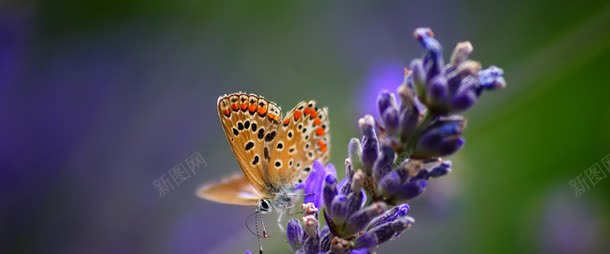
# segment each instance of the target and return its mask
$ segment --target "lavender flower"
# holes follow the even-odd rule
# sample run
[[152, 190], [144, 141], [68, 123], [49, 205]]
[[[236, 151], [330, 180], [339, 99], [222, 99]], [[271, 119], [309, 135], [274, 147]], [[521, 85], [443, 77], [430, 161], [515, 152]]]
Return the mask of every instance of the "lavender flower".
[[408, 228], [414, 223], [414, 219], [406, 215], [406, 211], [403, 206], [397, 206], [387, 211], [383, 211], [384, 205], [380, 203], [376, 203], [346, 216], [349, 218], [347, 222], [336, 224], [332, 217], [325, 213], [325, 217], [328, 225], [319, 231], [319, 223], [315, 215], [307, 215], [302, 218], [302, 224], [296, 218], [289, 221], [286, 234], [289, 244], [295, 253], [368, 253], [379, 245], [400, 235], [404, 230]]
[[473, 106], [483, 90], [492, 90], [505, 87], [506, 84], [502, 76], [504, 71], [494, 66], [482, 71], [479, 63], [467, 59], [473, 49], [469, 41], [458, 43], [454, 50], [448, 65], [444, 65], [440, 43], [435, 38], [430, 28], [419, 28], [414, 31], [414, 36], [427, 51], [422, 59], [413, 61], [410, 67], [413, 71], [413, 78], [407, 78], [407, 87], [417, 87], [417, 96], [433, 113], [440, 115], [445, 115], [464, 111]]
[[336, 181], [336, 170], [332, 164], [329, 164], [325, 166], [320, 162], [316, 160], [312, 166], [312, 170], [305, 183], [303, 192], [307, 194], [304, 199], [303, 203], [312, 203], [316, 207], [321, 207], [320, 202], [322, 201], [323, 183], [328, 176], [330, 176], [329, 181]]
[[[417, 28], [413, 34], [425, 50], [424, 58], [413, 60], [404, 73], [404, 81], [397, 89], [397, 96], [389, 91], [381, 91], [378, 97], [379, 122], [368, 114], [358, 121], [362, 137], [350, 139], [348, 150], [348, 157], [345, 161], [345, 178], [338, 182], [335, 168], [330, 164], [325, 166], [316, 161], [309, 177], [303, 187], [306, 194], [303, 207], [305, 214], [300, 221], [296, 219], [290, 220], [287, 227], [288, 242], [295, 253], [372, 253], [377, 246], [397, 237], [414, 223], [414, 219], [406, 215], [411, 207], [405, 203], [423, 194], [432, 179], [444, 176], [451, 172], [452, 162], [441, 158], [455, 153], [466, 143], [462, 135], [466, 126], [466, 119], [456, 113], [465, 111], [474, 105], [483, 91], [499, 89], [506, 86], [502, 70], [494, 66], [481, 70], [480, 63], [467, 59], [473, 48], [469, 42], [458, 43], [448, 63], [444, 63], [441, 44], [436, 40], [431, 30], [427, 28]], [[320, 225], [320, 214], [324, 217], [325, 225]]]

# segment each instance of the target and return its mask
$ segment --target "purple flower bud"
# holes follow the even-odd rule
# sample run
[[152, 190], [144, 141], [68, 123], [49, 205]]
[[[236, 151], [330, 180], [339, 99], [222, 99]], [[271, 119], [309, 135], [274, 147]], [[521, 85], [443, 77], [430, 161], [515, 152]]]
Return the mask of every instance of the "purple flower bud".
[[360, 249], [354, 249], [349, 252], [349, 254], [369, 254], [372, 253], [367, 250], [369, 249], [364, 248]]
[[387, 134], [392, 136], [396, 134], [399, 126], [399, 117], [397, 108], [389, 107], [391, 108], [388, 108], [382, 113], [381, 118], [384, 127]]
[[403, 231], [411, 226], [414, 222], [413, 218], [405, 216], [398, 219], [381, 225], [374, 228], [368, 231], [376, 235], [378, 240], [378, 244], [381, 244], [391, 239], [399, 234]]
[[393, 170], [386, 174], [378, 183], [379, 192], [384, 195], [387, 196], [391, 196], [393, 195], [400, 190], [400, 188], [402, 181], [400, 176], [397, 170]]
[[406, 181], [409, 177], [409, 168], [412, 167], [413, 160], [411, 160], [407, 159], [403, 161], [396, 170], [394, 170], [400, 179], [400, 181], [401, 183]]
[[336, 179], [336, 177], [330, 174], [327, 174], [324, 182], [323, 189], [323, 200], [324, 205], [327, 209], [331, 207], [331, 205], [332, 201], [337, 194]]
[[318, 235], [315, 235], [315, 236], [305, 239], [303, 246], [304, 253], [307, 254], [319, 254], [319, 243], [320, 239]]
[[328, 227], [326, 225], [320, 233], [320, 251], [325, 252], [329, 251], [330, 249], [331, 242], [332, 238], [332, 235]]
[[303, 203], [313, 203], [315, 207], [320, 207], [323, 193], [323, 185], [327, 175], [331, 175], [336, 176], [336, 170], [332, 164], [325, 166], [317, 160], [312, 164], [312, 169], [308, 177], [305, 182], [304, 187], [304, 192], [306, 195]]
[[318, 221], [314, 215], [308, 215], [302, 218], [303, 222], [303, 227], [304, 231], [307, 235], [310, 238], [317, 237], [318, 235]]
[[350, 244], [347, 240], [339, 238], [340, 237], [334, 237], [331, 241], [331, 249], [330, 253], [337, 254], [345, 254], [350, 246]]
[[417, 28], [414, 32], [414, 36], [427, 51], [432, 52], [437, 56], [442, 55], [442, 47], [438, 41], [434, 38], [434, 34], [430, 28]]
[[351, 192], [358, 192], [364, 187], [364, 183], [366, 179], [366, 176], [362, 170], [358, 170], [354, 175], [352, 179], [351, 188]]
[[414, 81], [412, 77], [411, 71], [409, 69], [405, 68], [405, 72], [404, 79], [403, 83], [398, 87], [397, 91], [399, 96], [400, 96], [401, 102], [401, 108], [404, 107], [408, 107], [413, 104], [413, 100], [418, 97], [418, 92], [416, 88], [415, 87]]
[[248, 249], [246, 249], [244, 254], [252, 254], [252, 252]]
[[363, 169], [369, 176], [372, 172], [372, 167], [374, 163], [378, 156], [378, 142], [375, 130], [375, 122], [373, 116], [367, 115], [359, 120], [359, 124], [361, 131], [363, 135], [362, 142], [362, 157]]
[[400, 112], [399, 119], [399, 127], [400, 137], [402, 142], [407, 142], [411, 137], [414, 133], [417, 127], [426, 111], [425, 107], [416, 97], [412, 105], [409, 107], [403, 107]]
[[426, 129], [420, 137], [413, 155], [414, 158], [427, 158], [443, 156], [447, 156], [456, 151], [463, 145], [463, 140], [459, 141], [461, 135], [465, 126], [465, 121], [462, 117], [456, 116], [449, 117], [445, 117], [439, 118], [436, 122]]
[[426, 81], [425, 72], [424, 70], [422, 61], [419, 59], [415, 59], [410, 63], [409, 68], [411, 71], [414, 84], [417, 91], [417, 92], [420, 96], [425, 94]]
[[[349, 166], [352, 171], [359, 169], [362, 169], [362, 149], [361, 144], [359, 139], [353, 138], [352, 138], [349, 143], [348, 147], [349, 161], [350, 165]], [[346, 172], [346, 176], [350, 178], [351, 178], [351, 174], [348, 174], [351, 172]]]
[[424, 69], [426, 73], [426, 80], [429, 85], [430, 81], [436, 77], [444, 75], [444, 71], [443, 66], [444, 65], [442, 57], [442, 52], [428, 51], [424, 57], [423, 60]]
[[455, 67], [455, 69], [451, 73], [447, 74], [447, 79], [450, 96], [451, 94], [452, 98], [456, 93], [461, 88], [463, 80], [468, 77], [473, 75], [479, 72], [481, 67], [480, 63], [474, 61], [468, 60]]
[[442, 48], [440, 44], [434, 37], [432, 31], [428, 28], [419, 28], [415, 30], [414, 35], [420, 43], [427, 51], [424, 57], [423, 61], [423, 65], [425, 70], [426, 76], [426, 81], [430, 82], [429, 81], [438, 76], [444, 75], [444, 65], [442, 55]]
[[432, 177], [439, 177], [448, 174], [451, 170], [451, 161], [443, 161], [443, 162], [435, 166], [429, 170], [429, 176]]
[[381, 150], [381, 155], [375, 162], [373, 166], [373, 180], [378, 181], [390, 171], [392, 170], [392, 166], [395, 160], [396, 155], [394, 150], [391, 146], [387, 145], [382, 145]]
[[408, 180], [410, 181], [423, 180], [427, 180], [429, 179], [429, 175], [427, 170], [421, 170], [417, 172], [417, 174], [410, 179]]
[[[340, 183], [339, 188], [339, 193], [345, 195], [350, 194], [348, 193], [352, 192], [351, 187], [351, 182], [349, 178], [345, 177]], [[361, 169], [360, 172], [362, 172]]]
[[365, 116], [359, 119], [359, 126], [362, 134], [364, 138], [374, 138], [376, 139], [375, 125], [375, 121], [372, 115], [366, 115]]
[[439, 75], [431, 79], [427, 88], [427, 95], [426, 99], [428, 104], [437, 105], [441, 105], [445, 104], [448, 96], [448, 90], [447, 81], [444, 76]]
[[408, 159], [404, 161], [400, 164], [399, 170], [395, 170], [398, 172], [402, 182], [405, 182], [408, 178], [417, 174], [420, 172], [423, 167], [423, 162], [420, 160], [415, 159], [411, 158], [413, 159]]
[[377, 202], [370, 205], [358, 211], [351, 216], [347, 221], [345, 228], [345, 233], [350, 235], [356, 233], [360, 231], [374, 218], [379, 215], [383, 213], [385, 208], [385, 204], [381, 202]]
[[350, 193], [347, 197], [346, 213], [350, 216], [360, 209], [361, 209], [364, 204], [365, 199], [364, 201], [365, 194], [364, 196], [364, 191], [361, 190], [361, 191]]
[[460, 138], [452, 138], [443, 140], [443, 141], [439, 146], [438, 153], [436, 156], [444, 157], [453, 154], [463, 147], [464, 143], [465, 145], [465, 141], [463, 138], [459, 137]]
[[335, 196], [335, 197], [332, 201], [330, 208], [329, 214], [333, 221], [336, 225], [340, 225], [344, 223], [348, 217], [347, 210], [347, 198], [345, 195], [339, 194]]
[[372, 232], [364, 232], [366, 233], [362, 234], [356, 238], [353, 242], [353, 248], [356, 249], [372, 249], [376, 247], [378, 243], [378, 240], [376, 234]]
[[414, 181], [409, 181], [400, 186], [400, 189], [396, 192], [396, 196], [401, 199], [404, 200], [409, 200], [413, 199], [417, 197], [423, 193], [427, 185], [427, 181], [425, 180], [416, 180]]
[[466, 61], [473, 50], [473, 48], [472, 44], [468, 41], [463, 41], [465, 42], [458, 42], [454, 50], [450, 59], [450, 64], [454, 66], [457, 66]]
[[470, 108], [474, 105], [478, 98], [478, 97], [475, 90], [473, 89], [465, 89], [454, 96], [450, 104], [452, 113], [453, 112], [461, 112], [466, 110]]
[[398, 109], [396, 101], [394, 94], [393, 94], [386, 90], [383, 90], [378, 96], [378, 106], [380, 115], [383, 115], [385, 111], [389, 108], [391, 108]]
[[503, 70], [495, 66], [492, 66], [487, 69], [483, 70], [479, 72], [479, 82], [481, 86], [482, 87], [487, 90], [491, 90], [504, 88], [506, 86], [506, 82], [503, 77]]
[[367, 229], [371, 229], [383, 224], [394, 221], [406, 215], [410, 209], [408, 205], [409, 204], [400, 204], [387, 211], [383, 214], [382, 215], [375, 218], [367, 227]]
[[301, 248], [302, 247], [303, 239], [303, 230], [299, 222], [295, 219], [291, 219], [288, 223], [286, 230], [287, 240], [293, 251], [295, 251]]

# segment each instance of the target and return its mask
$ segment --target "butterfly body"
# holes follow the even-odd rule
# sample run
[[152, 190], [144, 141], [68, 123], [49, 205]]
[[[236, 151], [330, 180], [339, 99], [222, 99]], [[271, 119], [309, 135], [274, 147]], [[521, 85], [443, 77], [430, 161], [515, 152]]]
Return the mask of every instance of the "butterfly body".
[[316, 101], [303, 101], [299, 103], [283, 117], [280, 108], [275, 103], [255, 94], [248, 94], [240, 92], [222, 96], [218, 98], [217, 105], [218, 115], [226, 137], [243, 174], [226, 178], [218, 182], [202, 186], [197, 193], [199, 197], [221, 203], [240, 205], [257, 206], [260, 212], [268, 212], [273, 208], [279, 211], [285, 210], [293, 205], [297, 185], [305, 180], [310, 171], [314, 160], [328, 161], [330, 142], [329, 125], [326, 108], [316, 108]]

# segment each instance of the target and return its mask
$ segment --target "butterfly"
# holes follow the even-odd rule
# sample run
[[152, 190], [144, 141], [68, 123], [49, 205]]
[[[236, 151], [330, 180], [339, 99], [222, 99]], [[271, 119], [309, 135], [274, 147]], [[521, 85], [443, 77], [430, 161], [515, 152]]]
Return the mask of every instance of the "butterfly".
[[304, 182], [312, 168], [314, 160], [325, 162], [329, 160], [330, 140], [330, 132], [327, 108], [318, 108], [313, 100], [300, 102], [283, 117], [280, 109], [275, 103], [257, 95], [239, 92], [218, 97], [217, 103], [218, 115], [227, 140], [243, 174], [237, 174], [214, 183], [204, 185], [197, 190], [197, 195], [204, 199], [227, 204], [251, 206], [257, 206], [257, 211], [261, 213], [267, 213], [275, 209], [280, 212], [292, 207], [296, 186]]

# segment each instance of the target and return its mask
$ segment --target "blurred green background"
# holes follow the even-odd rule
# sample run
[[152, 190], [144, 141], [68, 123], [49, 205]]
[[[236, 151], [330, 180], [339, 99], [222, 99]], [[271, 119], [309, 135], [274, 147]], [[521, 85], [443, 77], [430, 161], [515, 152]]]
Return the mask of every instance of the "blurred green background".
[[[358, 135], [357, 118], [375, 110], [376, 93], [382, 88], [395, 89], [402, 80], [403, 67], [423, 52], [410, 34], [415, 27], [430, 26], [444, 46], [446, 57], [457, 42], [469, 39], [475, 48], [472, 58], [504, 69], [508, 88], [484, 95], [475, 108], [467, 113], [466, 147], [453, 158], [454, 169], [451, 175], [432, 182], [424, 196], [411, 204], [417, 224], [399, 238], [381, 247], [377, 253], [609, 253], [610, 217], [610, 178], [606, 177], [577, 197], [568, 183], [598, 162], [609, 177], [610, 165], [603, 165], [603, 158], [610, 159], [610, 62], [610, 4], [606, 1], [533, 1], [528, 3], [477, 1], [141, 1], [36, 1], [0, 2], [0, 99], [2, 188], [7, 201], [0, 214], [0, 235], [7, 241], [0, 246], [0, 253], [237, 253], [256, 248], [256, 239], [248, 234], [242, 223], [252, 208], [219, 205], [196, 199], [193, 193], [198, 185], [238, 170], [217, 120], [215, 105], [217, 96], [241, 90], [261, 94], [288, 110], [299, 101], [312, 98], [329, 107], [332, 129], [332, 163], [342, 170], [348, 139]], [[159, 197], [151, 183], [194, 152], [199, 152], [208, 164], [166, 197]], [[264, 247], [272, 253], [285, 253], [289, 249], [276, 229]], [[275, 227], [273, 215], [266, 222]]]

